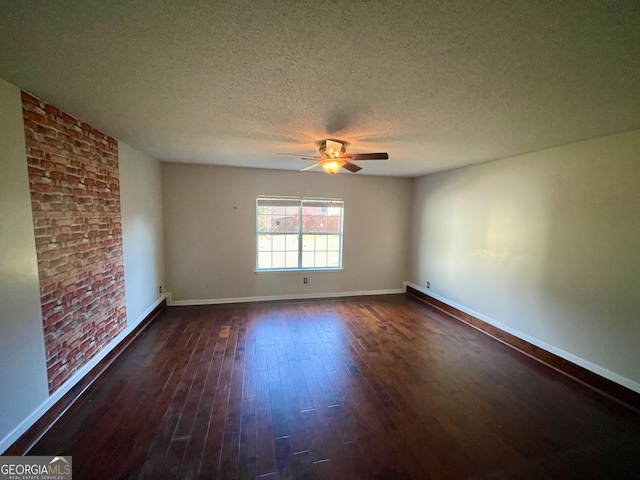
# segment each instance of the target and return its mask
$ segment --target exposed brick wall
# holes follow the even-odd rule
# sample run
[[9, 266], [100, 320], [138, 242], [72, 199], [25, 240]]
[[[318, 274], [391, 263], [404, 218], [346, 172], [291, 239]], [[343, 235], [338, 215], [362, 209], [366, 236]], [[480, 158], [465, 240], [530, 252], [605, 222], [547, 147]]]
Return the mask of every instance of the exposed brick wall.
[[49, 389], [52, 393], [126, 326], [117, 144], [116, 140], [23, 91], [22, 100], [34, 226], [38, 261]]

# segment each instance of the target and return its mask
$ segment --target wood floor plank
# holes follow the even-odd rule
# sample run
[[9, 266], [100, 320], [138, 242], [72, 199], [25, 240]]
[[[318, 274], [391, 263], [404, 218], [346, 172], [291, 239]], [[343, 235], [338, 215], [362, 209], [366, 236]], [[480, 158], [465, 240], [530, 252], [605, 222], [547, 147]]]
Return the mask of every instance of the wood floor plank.
[[221, 375], [223, 358], [228, 344], [228, 336], [222, 333], [224, 318], [224, 310], [216, 310], [208, 317], [212, 327], [207, 344], [206, 361], [201, 362], [204, 379], [203, 386], [195, 413], [189, 437], [182, 460], [179, 478], [186, 479], [196, 478], [204, 455], [204, 449], [217, 390], [218, 383]]
[[184, 452], [185, 438], [180, 438], [177, 445], [172, 445], [185, 401], [200, 360], [200, 353], [203, 348], [201, 341], [205, 341], [202, 329], [197, 326], [188, 345], [184, 350], [182, 357], [178, 362], [179, 367], [174, 370], [173, 380], [165, 385], [166, 398], [171, 397], [170, 401], [166, 405], [165, 412], [152, 447], [141, 470], [141, 475], [152, 478], [160, 476], [162, 472], [174, 471], [179, 465], [179, 455]]
[[274, 438], [272, 424], [272, 413], [269, 384], [268, 373], [263, 371], [256, 372], [257, 382], [257, 395], [256, 399], [257, 403], [256, 407], [257, 411], [257, 438], [256, 449], [257, 473], [260, 475], [267, 474], [275, 471], [274, 448], [273, 440]]
[[215, 478], [320, 480], [324, 479], [549, 478], [640, 478], [640, 415], [596, 393], [437, 310], [399, 295], [194, 307], [168, 307], [31, 449], [30, 454], [70, 453], [73, 457], [75, 479], [135, 479], [152, 478], [211, 479]]
[[244, 398], [242, 404], [242, 413], [240, 431], [240, 439], [238, 459], [239, 467], [239, 473], [238, 478], [243, 480], [256, 478], [257, 474], [257, 421], [256, 398]]
[[[165, 416], [167, 407], [173, 392], [170, 384], [164, 376], [157, 375], [155, 379], [156, 390], [150, 391], [149, 402], [140, 402], [141, 409], [139, 413], [139, 417], [142, 422], [142, 426], [138, 430], [138, 434], [135, 440], [129, 444], [129, 452], [124, 461], [120, 461], [121, 468], [120, 475], [126, 478], [135, 478], [142, 467], [147, 457], [152, 450], [150, 446], [154, 440], [159, 427], [159, 420]], [[175, 365], [179, 361], [177, 356], [184, 353], [182, 350], [177, 350], [175, 359], [171, 361], [161, 361], [163, 366], [163, 370], [167, 370], [172, 364]], [[122, 457], [114, 457], [114, 461], [119, 458], [123, 458]]]
[[[71, 441], [71, 448], [81, 460], [74, 469], [77, 475], [83, 476], [84, 467], [91, 468], [94, 455], [104, 455], [113, 450], [112, 440], [119, 438], [122, 426], [127, 424], [127, 416], [131, 417], [134, 411], [130, 408], [118, 408], [117, 405], [133, 405], [137, 408], [141, 408], [150, 396], [154, 397], [164, 392], [163, 399], [168, 401], [173, 395], [175, 391], [174, 387], [179, 383], [183, 371], [187, 364], [190, 354], [185, 356], [184, 351], [190, 352], [195, 342], [194, 338], [197, 334], [197, 330], [193, 322], [189, 322], [187, 326], [178, 332], [178, 341], [169, 348], [169, 354], [159, 359], [162, 365], [159, 369], [150, 369], [145, 376], [137, 381], [130, 381], [120, 395], [107, 405], [105, 411], [99, 418], [95, 417], [83, 425], [83, 429], [89, 429], [89, 433], [83, 433]], [[81, 442], [88, 434], [93, 438], [93, 442]], [[164, 417], [166, 405], [162, 402], [163, 409], [157, 412]], [[156, 450], [153, 454], [157, 457], [164, 455]], [[156, 428], [159, 421], [159, 417], [153, 420]], [[137, 393], [142, 392], [142, 399]]]
[[233, 376], [233, 365], [235, 361], [237, 341], [240, 326], [236, 324], [230, 326], [226, 325], [221, 329], [220, 337], [228, 339], [222, 363], [209, 423], [209, 426], [204, 444], [204, 452], [198, 473], [198, 478], [211, 478], [217, 476], [220, 466], [224, 435], [224, 428], [227, 416]]
[[224, 426], [224, 434], [236, 434], [236, 438], [239, 442], [243, 393], [245, 366], [245, 354], [246, 332], [245, 315], [235, 319], [238, 325], [237, 339], [235, 343], [235, 351], [232, 364], [230, 385], [227, 406], [227, 413]]

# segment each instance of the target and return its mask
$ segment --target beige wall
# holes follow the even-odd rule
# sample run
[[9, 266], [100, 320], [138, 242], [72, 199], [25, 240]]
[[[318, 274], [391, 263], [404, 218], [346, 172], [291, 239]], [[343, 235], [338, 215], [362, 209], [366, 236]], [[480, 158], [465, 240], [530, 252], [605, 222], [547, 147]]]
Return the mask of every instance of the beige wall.
[[[166, 290], [171, 291], [174, 301], [233, 299], [256, 297], [289, 296], [400, 289], [407, 274], [412, 179], [355, 175], [344, 172], [333, 177], [323, 173], [299, 172], [162, 163], [165, 239]], [[293, 272], [255, 273], [255, 203], [257, 195], [276, 195], [342, 198], [345, 204], [343, 254], [343, 270], [331, 272]], [[303, 285], [303, 277], [309, 277], [309, 285]]]
[[119, 141], [118, 148], [123, 248], [127, 326], [131, 328], [144, 318], [150, 309], [160, 297], [159, 288], [164, 282], [164, 263], [161, 176], [160, 163], [148, 156]]
[[0, 454], [10, 443], [2, 441], [35, 409], [48, 397], [48, 392], [39, 283], [26, 156], [25, 141], [20, 90], [15, 86], [0, 80], [0, 201]]
[[415, 179], [414, 189], [411, 282], [424, 288], [429, 281], [432, 287], [427, 291], [476, 313], [601, 374], [640, 391], [640, 130]]

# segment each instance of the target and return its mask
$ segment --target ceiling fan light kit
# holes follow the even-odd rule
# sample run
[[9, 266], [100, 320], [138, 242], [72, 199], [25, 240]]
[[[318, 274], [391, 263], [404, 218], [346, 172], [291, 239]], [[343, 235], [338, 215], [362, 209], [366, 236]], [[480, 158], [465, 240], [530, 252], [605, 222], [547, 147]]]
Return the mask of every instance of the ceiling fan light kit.
[[299, 156], [304, 160], [313, 160], [317, 162], [305, 167], [299, 171], [307, 171], [319, 166], [328, 174], [333, 175], [337, 173], [343, 168], [353, 173], [357, 172], [363, 168], [349, 161], [352, 160], [388, 160], [388, 155], [386, 152], [382, 153], [375, 153], [347, 155], [345, 144], [341, 142], [333, 140], [325, 140], [320, 143], [319, 150], [320, 156]]
[[330, 158], [325, 160], [319, 161], [320, 165], [325, 172], [331, 175], [337, 174], [346, 163], [344, 160], [338, 158], [336, 159]]

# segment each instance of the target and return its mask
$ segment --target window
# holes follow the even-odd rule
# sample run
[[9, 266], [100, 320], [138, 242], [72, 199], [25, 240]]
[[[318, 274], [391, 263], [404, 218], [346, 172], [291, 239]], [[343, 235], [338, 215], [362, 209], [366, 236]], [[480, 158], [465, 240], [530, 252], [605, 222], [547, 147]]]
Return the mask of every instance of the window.
[[256, 202], [257, 259], [256, 258], [257, 271], [274, 270], [321, 269], [342, 269], [342, 230], [344, 203], [337, 199], [259, 197]]

